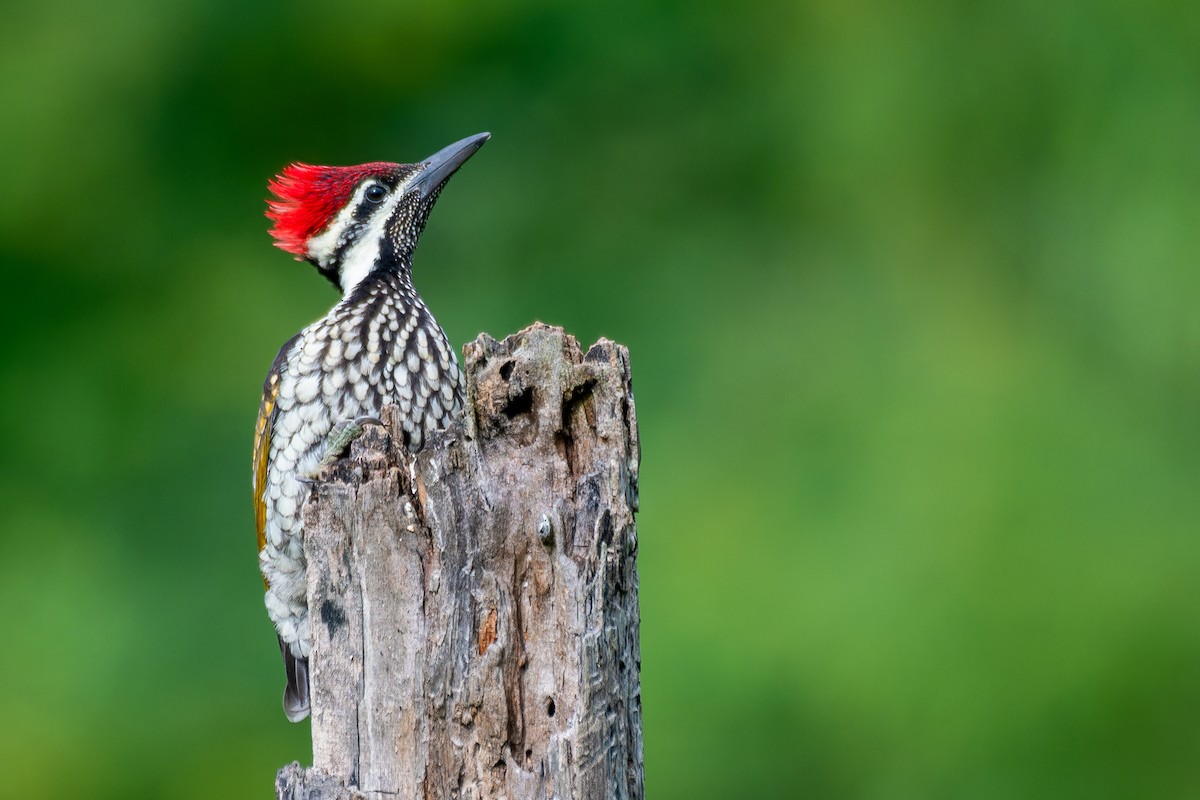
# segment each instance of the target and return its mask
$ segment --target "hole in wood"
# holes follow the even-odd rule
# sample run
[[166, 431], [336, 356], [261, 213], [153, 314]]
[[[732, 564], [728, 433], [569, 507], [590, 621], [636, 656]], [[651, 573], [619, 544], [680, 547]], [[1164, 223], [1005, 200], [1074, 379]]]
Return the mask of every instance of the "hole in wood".
[[508, 418], [513, 419], [520, 415], [530, 413], [533, 405], [533, 389], [531, 387], [526, 389], [516, 396], [508, 400], [503, 410], [504, 415]]
[[554, 699], [552, 697], [547, 699], [546, 708], [546, 712], [548, 717], [554, 717], [556, 710]]
[[339, 604], [330, 599], [326, 599], [321, 603], [319, 611], [321, 620], [326, 626], [330, 635], [333, 635], [346, 624], [347, 620], [344, 610]]
[[[564, 398], [563, 405], [563, 413], [564, 421], [570, 420], [575, 409], [592, 398], [597, 383], [597, 379], [589, 379], [572, 389], [568, 395]], [[589, 423], [593, 422], [589, 418]]]
[[510, 360], [501, 365], [499, 372], [502, 379], [506, 381], [510, 379], [514, 368], [515, 362]]

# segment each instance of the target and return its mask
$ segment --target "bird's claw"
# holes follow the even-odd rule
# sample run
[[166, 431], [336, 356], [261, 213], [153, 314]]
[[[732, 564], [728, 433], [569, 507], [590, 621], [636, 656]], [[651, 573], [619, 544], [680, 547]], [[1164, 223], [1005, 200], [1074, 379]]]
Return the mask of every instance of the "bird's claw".
[[312, 483], [316, 481], [321, 471], [335, 463], [344, 455], [351, 444], [363, 434], [365, 425], [370, 424], [383, 425], [382, 421], [375, 416], [364, 415], [351, 420], [343, 420], [336, 423], [327, 438], [324, 454], [312, 472], [298, 476], [298, 480], [303, 483]]

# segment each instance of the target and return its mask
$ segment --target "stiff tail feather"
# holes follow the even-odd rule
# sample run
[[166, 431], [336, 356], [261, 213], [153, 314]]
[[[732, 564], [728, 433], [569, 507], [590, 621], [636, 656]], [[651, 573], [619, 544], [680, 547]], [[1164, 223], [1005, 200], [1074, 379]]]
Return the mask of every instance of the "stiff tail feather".
[[301, 722], [310, 715], [309, 681], [308, 674], [308, 659], [293, 655], [289, 646], [280, 637], [279, 642], [282, 657], [284, 662], [287, 681], [283, 697], [283, 706], [286, 717], [293, 723]]

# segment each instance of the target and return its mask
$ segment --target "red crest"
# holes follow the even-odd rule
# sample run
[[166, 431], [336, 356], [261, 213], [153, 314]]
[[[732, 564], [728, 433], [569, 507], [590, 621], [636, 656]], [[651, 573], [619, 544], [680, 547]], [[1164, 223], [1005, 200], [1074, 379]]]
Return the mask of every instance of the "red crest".
[[309, 238], [323, 230], [337, 213], [350, 199], [355, 189], [364, 178], [394, 173], [400, 165], [388, 162], [374, 162], [355, 166], [343, 167], [317, 166], [299, 163], [290, 164], [267, 185], [275, 197], [268, 200], [266, 216], [275, 224], [269, 233], [275, 238], [275, 246], [303, 260], [307, 255], [307, 242]]

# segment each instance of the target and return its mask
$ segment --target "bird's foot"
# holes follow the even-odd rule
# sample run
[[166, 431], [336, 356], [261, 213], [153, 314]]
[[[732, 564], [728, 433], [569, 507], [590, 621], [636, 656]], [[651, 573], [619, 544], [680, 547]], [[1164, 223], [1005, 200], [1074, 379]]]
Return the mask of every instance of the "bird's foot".
[[326, 440], [324, 454], [312, 471], [297, 478], [303, 483], [310, 483], [316, 480], [322, 470], [335, 463], [344, 456], [350, 445], [363, 434], [365, 425], [370, 424], [383, 425], [381, 420], [373, 416], [365, 415], [352, 420], [341, 420], [334, 425]]

